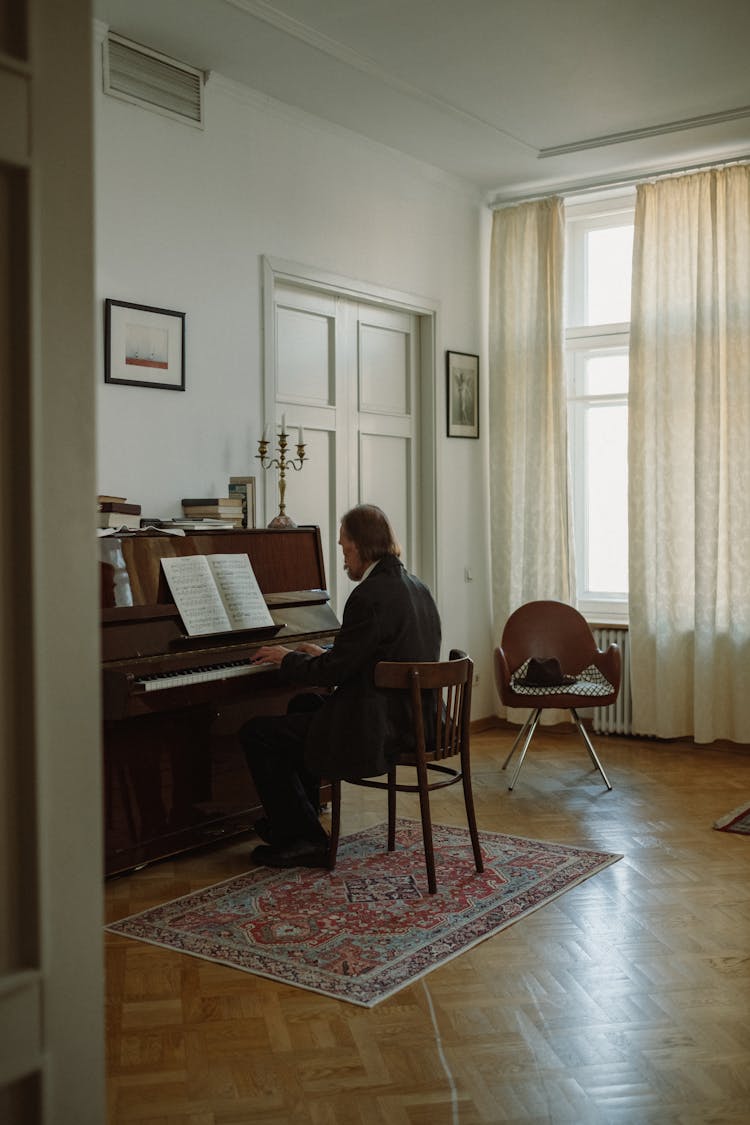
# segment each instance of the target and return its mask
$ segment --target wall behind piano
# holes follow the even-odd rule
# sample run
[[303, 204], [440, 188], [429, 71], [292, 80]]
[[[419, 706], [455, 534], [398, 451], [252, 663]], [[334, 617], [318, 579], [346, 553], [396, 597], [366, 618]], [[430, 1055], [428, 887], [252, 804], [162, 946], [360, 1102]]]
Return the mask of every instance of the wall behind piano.
[[[212, 74], [206, 89], [206, 128], [202, 131], [104, 95], [96, 82], [96, 214], [97, 295], [186, 312], [187, 392], [104, 385], [102, 340], [98, 351], [98, 489], [140, 503], [146, 516], [180, 515], [180, 497], [224, 495], [229, 475], [253, 473], [262, 415], [262, 323], [261, 256], [267, 255], [306, 263], [321, 270], [440, 301], [438, 344], [438, 593], [447, 644], [470, 650], [481, 674], [475, 693], [474, 718], [494, 711], [487, 556], [486, 291], [489, 215], [474, 187]], [[482, 405], [480, 441], [445, 438], [444, 349], [481, 353]], [[105, 29], [96, 25], [98, 43]]]

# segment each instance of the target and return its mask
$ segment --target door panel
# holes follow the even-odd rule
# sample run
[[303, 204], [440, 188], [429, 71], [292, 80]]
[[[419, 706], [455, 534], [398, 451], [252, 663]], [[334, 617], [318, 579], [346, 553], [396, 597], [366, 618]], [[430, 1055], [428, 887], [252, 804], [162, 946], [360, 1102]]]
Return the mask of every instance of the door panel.
[[404, 562], [413, 570], [418, 572], [420, 564], [417, 547], [419, 541], [418, 510], [415, 493], [418, 435], [418, 325], [416, 316], [397, 310], [360, 306], [358, 315], [359, 343], [358, 357], [359, 409], [357, 422], [358, 434], [359, 496], [382, 507], [388, 514], [402, 547]]
[[359, 332], [359, 354], [360, 410], [364, 412], [380, 412], [406, 416], [410, 410], [411, 384], [411, 318], [404, 317], [408, 324], [402, 329], [379, 326], [360, 321]]
[[410, 441], [399, 437], [362, 433], [360, 437], [360, 493], [387, 512], [403, 551], [402, 559], [410, 570], [414, 569], [411, 557], [410, 530], [412, 525], [411, 510], [411, 470]]
[[334, 377], [335, 363], [335, 303], [330, 300], [324, 302], [317, 300], [305, 309], [277, 305], [276, 321], [277, 349], [277, 392], [279, 397], [323, 405], [333, 404], [335, 389]]
[[[337, 435], [334, 431], [308, 423], [305, 429], [306, 457], [301, 470], [287, 473], [287, 512], [298, 525], [312, 524], [320, 527], [326, 566], [326, 578], [330, 590], [335, 573], [330, 570], [329, 561], [337, 540], [338, 528], [330, 481], [335, 473]], [[296, 420], [298, 413], [290, 408], [288, 414]], [[296, 444], [296, 432], [294, 438]]]

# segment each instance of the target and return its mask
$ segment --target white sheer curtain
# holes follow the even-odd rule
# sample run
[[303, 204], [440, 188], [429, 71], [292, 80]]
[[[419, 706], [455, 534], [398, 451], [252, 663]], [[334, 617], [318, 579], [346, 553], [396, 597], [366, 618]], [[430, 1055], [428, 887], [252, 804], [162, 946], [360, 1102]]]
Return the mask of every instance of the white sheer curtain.
[[498, 643], [508, 615], [523, 602], [543, 598], [571, 601], [573, 565], [571, 528], [568, 516], [568, 475], [563, 310], [564, 226], [562, 200], [555, 198], [496, 211], [493, 221], [490, 288], [490, 477], [493, 626]]
[[698, 743], [724, 739], [750, 743], [750, 168], [738, 166], [643, 185], [638, 189], [635, 228], [629, 404], [630, 544], [630, 617], [634, 729], [663, 737], [692, 736]]

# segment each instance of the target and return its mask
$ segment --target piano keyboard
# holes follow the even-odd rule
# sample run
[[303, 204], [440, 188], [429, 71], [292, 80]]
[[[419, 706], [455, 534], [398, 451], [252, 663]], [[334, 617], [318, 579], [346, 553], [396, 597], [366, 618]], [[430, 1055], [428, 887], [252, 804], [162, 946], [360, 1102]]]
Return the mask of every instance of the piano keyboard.
[[154, 691], [220, 680], [259, 673], [277, 667], [271, 663], [263, 663], [251, 664], [247, 659], [176, 671], [139, 676], [134, 681], [134, 685], [139, 685], [146, 691]]

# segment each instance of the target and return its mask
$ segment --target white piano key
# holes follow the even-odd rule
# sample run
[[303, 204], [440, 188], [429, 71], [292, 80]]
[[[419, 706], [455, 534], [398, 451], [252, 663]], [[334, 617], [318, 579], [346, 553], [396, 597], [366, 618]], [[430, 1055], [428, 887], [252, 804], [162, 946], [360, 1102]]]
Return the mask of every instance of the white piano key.
[[238, 664], [228, 664], [195, 668], [173, 673], [139, 677], [135, 682], [142, 685], [145, 691], [152, 691], [168, 689], [202, 683], [211, 682], [242, 676], [256, 674], [277, 667], [272, 663], [251, 664], [243, 662]]

